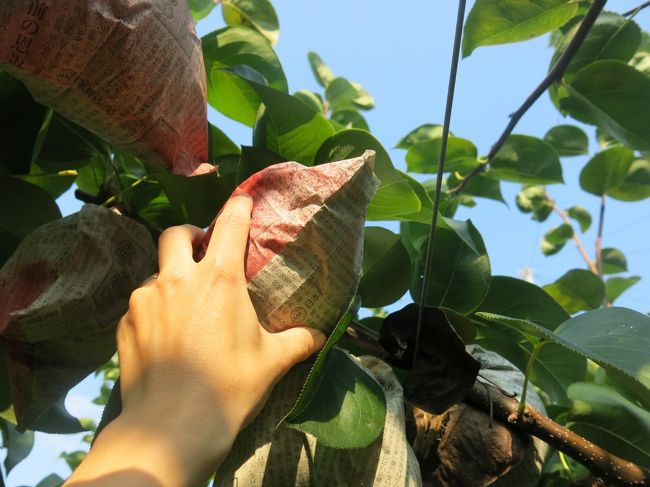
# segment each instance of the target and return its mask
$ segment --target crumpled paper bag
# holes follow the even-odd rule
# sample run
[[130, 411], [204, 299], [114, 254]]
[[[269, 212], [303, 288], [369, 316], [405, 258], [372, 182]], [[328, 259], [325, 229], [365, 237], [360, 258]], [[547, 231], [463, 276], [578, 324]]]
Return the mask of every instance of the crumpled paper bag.
[[[245, 267], [249, 293], [261, 324], [270, 331], [280, 331], [296, 325], [310, 326], [329, 334], [349, 304], [357, 288], [362, 261], [363, 235], [366, 208], [379, 183], [373, 173], [374, 151], [366, 151], [361, 157], [306, 168], [294, 161], [273, 165], [255, 174], [241, 184], [233, 194], [244, 192], [250, 195], [254, 201], [250, 234]], [[207, 248], [214, 222], [203, 244], [203, 251]]]
[[0, 339], [6, 349], [14, 409], [20, 430], [31, 429], [48, 410], [64, 397], [67, 391], [100, 365], [109, 360], [115, 351], [115, 331], [117, 322], [126, 311], [131, 292], [156, 270], [156, 250], [150, 234], [144, 226], [107, 208], [86, 204], [80, 212], [44, 225], [28, 235], [0, 271]]
[[206, 173], [215, 168], [208, 164], [208, 133], [205, 76], [200, 39], [195, 35], [194, 25], [185, 0], [1, 0], [0, 5], [0, 68], [24, 82], [34, 98], [118, 147], [147, 162], [161, 165], [179, 174], [188, 175]]

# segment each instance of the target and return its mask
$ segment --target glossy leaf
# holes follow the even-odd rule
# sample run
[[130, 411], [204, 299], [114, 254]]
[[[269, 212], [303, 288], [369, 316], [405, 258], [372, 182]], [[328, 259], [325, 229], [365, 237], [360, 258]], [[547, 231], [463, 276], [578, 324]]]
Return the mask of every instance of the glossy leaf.
[[[617, 60], [625, 62], [629, 61], [636, 51], [641, 40], [641, 33], [637, 24], [629, 18], [612, 12], [602, 12], [598, 17], [575, 55], [565, 70], [564, 76], [571, 75], [591, 63], [602, 60]], [[558, 45], [551, 62], [553, 64], [570, 43], [579, 27], [580, 23], [576, 23], [567, 33]]]
[[344, 334], [358, 307], [357, 303], [352, 303], [340, 319], [316, 359], [309, 373], [299, 397], [289, 413], [284, 417], [278, 426], [285, 426], [313, 434], [320, 441], [327, 445], [339, 448], [359, 448], [369, 445], [381, 432], [385, 422], [386, 406], [384, 393], [375, 380], [355, 364], [351, 360], [344, 352], [333, 348], [335, 344]]
[[552, 296], [557, 302], [561, 304], [568, 313], [572, 314], [582, 310], [589, 310], [597, 308], [603, 303], [605, 291], [603, 282], [596, 275], [589, 271], [581, 269], [573, 269], [566, 273], [553, 283], [548, 285], [544, 286], [544, 290]]
[[323, 87], [327, 87], [336, 77], [331, 69], [322, 59], [316, 52], [310, 51], [308, 53], [308, 57], [309, 63], [315, 78], [318, 83]]
[[364, 237], [362, 274], [357, 293], [361, 296], [362, 305], [366, 307], [382, 307], [397, 301], [408, 289], [411, 278], [411, 268], [409, 256], [398, 235], [382, 227], [365, 227]]
[[630, 166], [627, 174], [620, 184], [608, 190], [607, 195], [615, 199], [623, 201], [639, 201], [644, 199], [650, 197], [650, 161], [643, 159], [636, 159]]
[[534, 185], [530, 185], [525, 187], [516, 195], [516, 202], [518, 209], [524, 213], [532, 213], [532, 219], [536, 221], [542, 222], [546, 220], [553, 210], [553, 206], [548, 197], [544, 186]]
[[[459, 236], [457, 231], [441, 226], [436, 230], [435, 254], [431, 256], [433, 273], [429, 280], [426, 304], [428, 306], [449, 308], [462, 314], [469, 313], [477, 307], [488, 292], [490, 281], [490, 264], [482, 238], [470, 220], [463, 223], [469, 236], [478, 252], [476, 252]], [[423, 282], [423, 276], [426, 254], [424, 244], [423, 250], [415, 264], [415, 268], [411, 288], [411, 295], [415, 302], [420, 302]]]
[[611, 248], [603, 248], [601, 252], [603, 269], [602, 269], [604, 274], [614, 274], [627, 271], [627, 261], [624, 254], [619, 249]]
[[[489, 178], [482, 174], [478, 174], [471, 179], [469, 183], [465, 186], [461, 195], [474, 196], [493, 200], [501, 202], [505, 204], [505, 200], [501, 191], [501, 183], [497, 180]], [[457, 173], [453, 173], [448, 176], [446, 182], [447, 188], [452, 188], [458, 186], [462, 180], [457, 175]]]
[[650, 465], [650, 413], [626, 399], [615, 390], [609, 387], [585, 382], [578, 382], [570, 387], [568, 393], [573, 403], [568, 416], [572, 430], [598, 445], [607, 445], [608, 452], [641, 465]]
[[[407, 167], [409, 171], [420, 173], [436, 173], [439, 162], [442, 139], [436, 138], [434, 139], [426, 140], [413, 144], [408, 150], [406, 156]], [[450, 136], [448, 140], [445, 161], [445, 172], [454, 171], [459, 170], [463, 172], [478, 165], [477, 156], [477, 150], [475, 146], [471, 141], [457, 137]]]
[[369, 127], [367, 122], [363, 116], [357, 111], [353, 110], [340, 110], [332, 113], [330, 119], [339, 123], [345, 128], [355, 128], [364, 130], [369, 131]]
[[551, 229], [545, 234], [541, 244], [541, 250], [543, 254], [547, 256], [552, 255], [560, 251], [568, 240], [573, 237], [574, 233], [572, 226], [565, 223]]
[[628, 148], [621, 146], [616, 146], [605, 150], [597, 154], [585, 165], [580, 174], [580, 185], [583, 190], [598, 196], [605, 194], [612, 188], [619, 186], [624, 180], [627, 175], [632, 163], [634, 159], [634, 153]]
[[0, 420], [1, 424], [3, 442], [2, 443], [3, 448], [7, 449], [7, 454], [4, 461], [5, 470], [7, 474], [18, 464], [30, 454], [34, 444], [34, 435], [33, 431], [27, 431], [23, 433], [18, 432], [15, 426], [9, 422], [4, 420]]
[[306, 410], [284, 421], [283, 425], [315, 436], [324, 445], [334, 448], [352, 449], [365, 447], [374, 441], [383, 431], [386, 412], [386, 403], [383, 391], [377, 382], [344, 351], [336, 348], [331, 352], [323, 373], [323, 378], [312, 401]]
[[586, 232], [590, 228], [592, 221], [591, 216], [587, 210], [582, 207], [578, 206], [573, 206], [566, 210], [567, 215], [578, 222], [580, 226], [581, 232]]
[[265, 106], [264, 113], [255, 125], [253, 136], [254, 145], [268, 149], [282, 156], [288, 160], [296, 161], [308, 165], [313, 163], [320, 146], [334, 133], [333, 127], [323, 116], [292, 96], [265, 86], [250, 82], [250, 86], [255, 90]]
[[587, 136], [582, 129], [572, 125], [559, 125], [552, 128], [545, 134], [544, 139], [548, 144], [550, 144], [559, 156], [574, 156], [588, 154], [588, 140]]
[[605, 284], [607, 298], [609, 303], [614, 303], [618, 297], [622, 294], [628, 289], [641, 280], [641, 276], [633, 276], [629, 277], [612, 277], [608, 279]]
[[188, 223], [203, 228], [208, 226], [216, 216], [218, 212], [232, 192], [235, 187], [228, 180], [213, 173], [198, 176], [188, 177], [167, 173], [156, 173], [152, 177], [159, 181], [172, 207], [183, 223]]
[[481, 312], [477, 313], [482, 318], [500, 323], [529, 335], [556, 343], [575, 353], [588, 358], [607, 370], [608, 375], [615, 377], [616, 381], [626, 386], [629, 393], [647, 405], [650, 400], [650, 360], [646, 351], [650, 348], [650, 317], [627, 308], [609, 307], [583, 313], [565, 322], [552, 332], [530, 321], [509, 318], [499, 315]]
[[[255, 122], [260, 103], [260, 97], [247, 81], [239, 75], [244, 73], [241, 69], [245, 68], [252, 73], [257, 81], [266, 82], [271, 88], [287, 93], [287, 81], [277, 56], [264, 37], [254, 30], [241, 26], [222, 28], [202, 38], [203, 52], [208, 82], [207, 91], [209, 104], [225, 115], [251, 127]], [[232, 69], [239, 69], [239, 74]]]
[[259, 32], [274, 46], [279, 38], [279, 24], [277, 16], [273, 7], [269, 0], [223, 0], [223, 17], [227, 24], [231, 26], [236, 25], [241, 25], [255, 29]]
[[209, 140], [210, 156], [213, 162], [222, 156], [232, 154], [239, 154], [240, 152], [239, 146], [232, 141], [223, 131], [214, 125], [209, 124]]
[[[423, 141], [442, 137], [443, 126], [438, 124], [423, 124], [411, 131], [399, 141], [395, 148], [404, 149], [408, 149], [418, 143]], [[448, 135], [453, 136], [451, 132]]]
[[562, 323], [570, 318], [569, 314], [541, 287], [523, 280], [504, 276], [493, 276], [488, 293], [477, 310], [531, 321], [550, 330], [554, 329]]
[[469, 56], [476, 47], [516, 42], [527, 40], [549, 32], [563, 25], [575, 15], [579, 3], [575, 1], [557, 0], [477, 0], [469, 14], [466, 21], [462, 43], [463, 57]]
[[566, 86], [571, 96], [561, 102], [562, 108], [575, 118], [599, 126], [633, 149], [650, 150], [650, 125], [646, 116], [650, 111], [650, 78], [625, 63], [618, 61], [597, 61], [579, 70]]
[[23, 238], [34, 229], [46, 223], [61, 217], [59, 209], [52, 197], [45, 191], [39, 187], [12, 177], [0, 176], [0, 265], [8, 259]]
[[212, 0], [187, 0], [188, 5], [190, 9], [193, 19], [196, 22], [208, 16], [217, 4]]
[[[416, 180], [410, 181], [403, 177], [393, 166], [388, 154], [381, 144], [371, 135], [364, 131], [356, 129], [347, 129], [339, 132], [327, 139], [321, 146], [316, 157], [316, 162], [321, 163], [345, 159], [362, 155], [364, 151], [369, 149], [375, 151], [375, 161], [374, 172], [380, 180], [381, 184], [370, 203], [366, 215], [367, 220], [409, 219], [409, 215], [417, 215], [424, 206], [432, 204], [430, 200], [423, 200], [426, 195], [420, 184]], [[412, 187], [421, 186], [417, 193]], [[418, 193], [423, 194], [423, 198], [418, 197]]]
[[368, 109], [373, 108], [375, 104], [373, 98], [359, 85], [341, 77], [335, 77], [327, 86], [325, 93], [325, 97], [329, 102], [330, 106], [333, 111], [342, 110], [353, 110], [357, 108]]
[[511, 135], [492, 160], [490, 164], [490, 170], [486, 172], [486, 175], [500, 180], [517, 182], [529, 184], [550, 184], [563, 182], [561, 165], [558, 156], [550, 145], [542, 140], [534, 137], [523, 135]]
[[304, 103], [308, 106], [315, 111], [320, 113], [324, 113], [323, 101], [320, 95], [315, 93], [308, 90], [299, 90], [293, 94], [293, 96]]

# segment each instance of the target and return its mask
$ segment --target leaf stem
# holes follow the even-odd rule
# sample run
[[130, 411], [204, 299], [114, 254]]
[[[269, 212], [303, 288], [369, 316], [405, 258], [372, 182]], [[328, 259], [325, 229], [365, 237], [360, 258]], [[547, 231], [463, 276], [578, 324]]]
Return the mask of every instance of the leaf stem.
[[545, 344], [544, 340], [541, 340], [535, 344], [525, 370], [524, 383], [523, 385], [517, 414], [522, 417], [526, 412], [526, 401], [529, 379], [534, 364], [540, 351]]
[[416, 364], [421, 335], [424, 309], [426, 304], [429, 281], [433, 259], [434, 243], [438, 217], [447, 145], [455, 88], [457, 71], [459, 62], [462, 33], [466, 0], [459, 0], [457, 14], [454, 40], [450, 70], [441, 144], [439, 161], [436, 179], [431, 226], [429, 232], [421, 294], [420, 298], [413, 356], [413, 364]]
[[[597, 267], [593, 260], [589, 256], [577, 233], [574, 230], [572, 238], [579, 252], [583, 258], [592, 273], [599, 275]], [[545, 196], [548, 202], [552, 207], [553, 211], [558, 214], [565, 224], [571, 225], [570, 221], [567, 214], [557, 206], [556, 202], [545, 191]]]
[[595, 21], [606, 4], [607, 0], [594, 0], [570, 43], [544, 78], [516, 111], [510, 115], [510, 120], [503, 132], [491, 148], [486, 158], [488, 162], [477, 166], [462, 179], [458, 186], [447, 191], [451, 194], [459, 194], [474, 177], [486, 170], [490, 162], [498, 152], [523, 116], [544, 92], [555, 82], [560, 80], [569, 64], [581, 46]]
[[126, 188], [123, 187], [119, 192], [111, 196], [102, 203], [101, 206], [107, 207], [116, 201], [122, 194], [128, 190], [136, 187], [143, 182], [148, 180], [148, 176], [144, 176], [137, 179], [133, 182]]

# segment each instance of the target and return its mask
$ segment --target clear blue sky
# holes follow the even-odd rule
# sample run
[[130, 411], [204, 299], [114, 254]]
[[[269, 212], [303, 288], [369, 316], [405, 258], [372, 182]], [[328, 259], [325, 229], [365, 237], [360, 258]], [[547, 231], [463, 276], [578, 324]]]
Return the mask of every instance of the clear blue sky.
[[[310, 0], [274, 0], [281, 26], [277, 51], [293, 91], [303, 88], [319, 91], [309, 68], [306, 55], [309, 50], [317, 51], [337, 74], [362, 84], [376, 100], [377, 107], [366, 115], [374, 135], [388, 148], [394, 146], [403, 135], [423, 122], [442, 123], [456, 8], [456, 1], [406, 0], [398, 3], [372, 0], [331, 0], [327, 2]], [[546, 36], [520, 44], [480, 48], [461, 62], [451, 129], [457, 135], [472, 140], [484, 155], [506, 125], [508, 114], [515, 110], [546, 72], [551, 54]], [[547, 229], [561, 222], [554, 215], [541, 225], [518, 212], [513, 202], [519, 185], [503, 184], [503, 192], [509, 206], [481, 199], [475, 209], [461, 209], [456, 218], [471, 218], [485, 239], [494, 274], [517, 276], [522, 267], [533, 268], [535, 282], [542, 285], [553, 281], [569, 268], [586, 267], [571, 242], [557, 256], [543, 257], [539, 249], [540, 238]], [[622, 296], [617, 303], [644, 312], [650, 311], [650, 249], [647, 227], [650, 223], [650, 201], [627, 204], [608, 200], [603, 246], [620, 248], [627, 257], [630, 274], [642, 275], [642, 281]], [[39, 435], [35, 453], [12, 472], [8, 479], [7, 486], [34, 485], [48, 473], [68, 474], [67, 465], [55, 459], [61, 451], [79, 449], [78, 439], [59, 435]], [[563, 209], [578, 204], [588, 209], [595, 218], [599, 199], [578, 190], [578, 175], [587, 157], [563, 159], [565, 186], [551, 186], [548, 191]], [[573, 122], [560, 116], [544, 94], [542, 99], [527, 113], [514, 132], [542, 137], [552, 125]], [[100, 410], [89, 402], [98, 387], [91, 380], [71, 391], [67, 402], [71, 412], [81, 415], [98, 417]], [[251, 130], [210, 111], [210, 119], [238, 143], [250, 144]], [[218, 7], [214, 14], [199, 24], [201, 35], [223, 26]], [[641, 0], [616, 0], [608, 3], [611, 10], [621, 12], [636, 6]], [[79, 205], [69, 193], [59, 201], [64, 213], [75, 212]], [[582, 238], [588, 252], [594, 254], [595, 225]], [[644, 30], [650, 30], [650, 12], [649, 8], [635, 18]], [[391, 150], [395, 166], [404, 169], [404, 152]], [[588, 128], [593, 152], [596, 148], [592, 129]]]

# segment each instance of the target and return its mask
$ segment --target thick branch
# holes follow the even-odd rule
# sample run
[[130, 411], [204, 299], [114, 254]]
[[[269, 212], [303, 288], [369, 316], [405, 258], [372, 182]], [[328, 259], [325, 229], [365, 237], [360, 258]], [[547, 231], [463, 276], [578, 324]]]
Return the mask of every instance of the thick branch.
[[[578, 235], [574, 232], [572, 238], [579, 252], [585, 261], [589, 268], [594, 274], [599, 275], [598, 269], [596, 264], [591, 260], [584, 247]], [[547, 200], [552, 207], [553, 211], [558, 214], [565, 224], [571, 225], [570, 221], [567, 214], [559, 208], [553, 199], [546, 193], [545, 195]]]
[[472, 178], [486, 170], [489, 163], [499, 151], [519, 121], [528, 110], [547, 89], [555, 82], [560, 80], [569, 64], [581, 46], [598, 16], [608, 0], [594, 0], [570, 43], [541, 82], [533, 91], [519, 108], [519, 109], [510, 115], [510, 121], [499, 138], [494, 144], [486, 157], [487, 162], [479, 165], [466, 175], [458, 186], [449, 190], [449, 194], [458, 194], [464, 189]]
[[476, 383], [465, 398], [465, 402], [484, 411], [489, 411], [492, 401], [492, 410], [495, 418], [540, 439], [584, 465], [595, 475], [614, 485], [623, 486], [650, 486], [650, 472], [643, 468], [609, 453], [584, 438], [556, 423], [530, 406], [526, 406], [526, 412], [522, 415], [517, 414], [520, 401], [503, 395], [498, 389], [486, 384]]
[[[481, 382], [476, 382], [463, 401], [491, 415], [497, 420], [538, 438], [582, 464], [598, 477], [618, 486], [650, 486], [650, 471], [609, 453], [584, 438], [556, 423], [528, 405], [523, 415], [518, 415], [519, 402], [497, 387]], [[389, 354], [383, 350], [374, 331], [364, 328], [359, 330], [358, 323], [353, 322], [350, 326], [352, 332], [347, 336], [357, 344], [356, 336], [363, 336], [359, 344], [365, 348], [382, 350], [381, 356], [385, 357]], [[411, 400], [407, 395], [404, 399]]]

